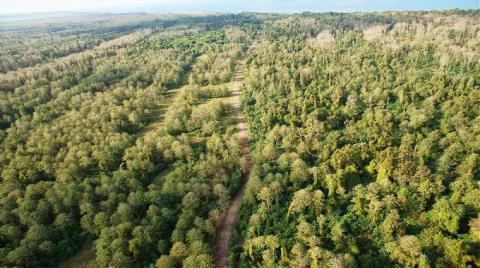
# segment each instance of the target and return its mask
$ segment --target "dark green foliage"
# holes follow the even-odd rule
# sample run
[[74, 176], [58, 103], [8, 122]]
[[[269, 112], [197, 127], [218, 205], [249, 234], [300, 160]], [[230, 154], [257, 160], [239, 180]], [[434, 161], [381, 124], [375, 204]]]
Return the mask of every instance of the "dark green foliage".
[[152, 48], [153, 47], [160, 49], [173, 48], [191, 48], [200, 45], [215, 43], [222, 44], [225, 42], [225, 36], [223, 31], [216, 30], [218, 31], [212, 31], [199, 35], [192, 34], [188, 33], [182, 37], [177, 37], [165, 38], [160, 41], [153, 44], [152, 42], [144, 41], [140, 42], [140, 45]]

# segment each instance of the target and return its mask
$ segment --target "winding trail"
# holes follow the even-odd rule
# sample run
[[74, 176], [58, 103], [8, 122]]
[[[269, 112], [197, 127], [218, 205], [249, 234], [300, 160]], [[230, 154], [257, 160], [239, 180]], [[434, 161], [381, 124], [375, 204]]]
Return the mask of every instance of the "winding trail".
[[[247, 61], [245, 56], [239, 62], [236, 69], [232, 85], [232, 105], [237, 122], [237, 130], [236, 137], [240, 147], [241, 151], [242, 177], [242, 184], [241, 188], [235, 195], [223, 216], [220, 224], [216, 242], [216, 250], [215, 254], [217, 267], [224, 268], [228, 267], [229, 244], [232, 231], [237, 219], [238, 210], [242, 200], [251, 170], [251, 163], [247, 127], [246, 120], [241, 110], [240, 105], [241, 86], [243, 82]], [[246, 52], [249, 54], [256, 41], [253, 42]]]

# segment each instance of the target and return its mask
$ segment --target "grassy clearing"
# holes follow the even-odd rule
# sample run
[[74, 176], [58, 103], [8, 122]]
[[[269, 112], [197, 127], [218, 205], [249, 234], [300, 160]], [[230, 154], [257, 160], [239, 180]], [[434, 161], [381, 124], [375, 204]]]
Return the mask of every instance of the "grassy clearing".
[[[232, 128], [236, 128], [236, 124], [237, 122], [233, 108], [231, 107], [234, 100], [232, 96], [225, 96], [227, 97], [210, 98], [203, 102], [196, 104], [198, 105], [216, 101], [220, 101], [226, 105], [227, 109], [227, 114], [223, 118], [222, 122], [222, 126], [226, 129]], [[162, 115], [158, 117], [158, 120], [151, 123], [146, 129], [148, 128], [148, 130], [144, 130], [144, 134], [150, 131], [154, 131], [155, 129], [163, 124], [163, 116], [166, 112], [170, 104], [174, 102], [175, 97], [170, 97], [169, 101], [164, 101], [166, 106], [162, 109]], [[152, 180], [151, 184], [156, 186], [160, 186], [162, 184], [162, 180], [174, 169], [171, 166], [162, 171]], [[192, 144], [198, 144], [206, 142], [206, 138], [201, 136], [196, 132], [188, 132], [186, 134], [190, 140]], [[211, 87], [209, 88], [216, 87], [220, 88], [222, 87], [226, 87], [230, 88], [232, 84], [230, 83], [226, 83], [210, 86], [200, 87], [200, 91], [202, 88]], [[172, 96], [180, 96], [182, 90], [189, 85], [176, 89], [175, 88], [175, 92], [170, 95]]]
[[147, 133], [151, 131], [153, 131], [160, 127], [163, 123], [165, 114], [168, 109], [168, 108], [174, 101], [174, 100], [183, 87], [179, 87], [181, 88], [172, 89], [167, 91], [165, 95], [159, 102], [159, 107], [156, 112], [153, 113], [150, 119], [150, 123], [137, 133], [138, 137], [142, 137]]
[[96, 255], [93, 248], [93, 243], [94, 242], [90, 241], [83, 244], [81, 249], [73, 256], [67, 260], [59, 264], [59, 268], [92, 268], [96, 267], [96, 265], [95, 258], [96, 260]]

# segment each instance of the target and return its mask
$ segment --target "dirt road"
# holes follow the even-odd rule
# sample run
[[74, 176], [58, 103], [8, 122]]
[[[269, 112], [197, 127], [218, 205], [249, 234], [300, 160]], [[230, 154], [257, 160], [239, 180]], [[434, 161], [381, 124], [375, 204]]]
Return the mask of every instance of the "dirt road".
[[[228, 267], [228, 258], [230, 237], [234, 225], [237, 219], [238, 210], [241, 203], [250, 172], [251, 164], [247, 128], [247, 124], [244, 116], [240, 107], [241, 84], [242, 86], [246, 65], [246, 58], [239, 60], [232, 85], [232, 90], [233, 100], [232, 104], [237, 120], [237, 130], [236, 137], [241, 148], [242, 168], [242, 184], [241, 188], [235, 195], [226, 211], [219, 229], [216, 244], [216, 261], [217, 267], [225, 268]], [[254, 41], [246, 53], [249, 54], [254, 44]]]

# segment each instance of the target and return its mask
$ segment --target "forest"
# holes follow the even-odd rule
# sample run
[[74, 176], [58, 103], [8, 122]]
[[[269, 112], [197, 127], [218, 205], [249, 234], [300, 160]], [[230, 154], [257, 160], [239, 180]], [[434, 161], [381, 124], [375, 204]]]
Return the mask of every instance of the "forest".
[[[269, 14], [265, 13], [176, 15], [128, 14], [91, 16], [0, 23], [0, 267], [218, 267], [217, 239], [232, 199], [240, 194], [242, 199], [229, 244], [229, 267], [480, 267], [480, 15], [479, 9], [419, 12]], [[250, 164], [245, 162], [245, 151], [237, 137], [240, 125], [232, 85], [241, 78], [241, 110], [248, 126]], [[240, 78], [239, 65], [246, 65]]]
[[236, 231], [231, 257], [231, 263], [241, 267], [480, 267], [480, 201], [480, 31], [479, 16], [477, 12], [416, 13], [396, 13], [363, 17], [308, 14], [266, 22], [260, 33], [260, 40], [250, 57], [242, 104], [250, 127], [253, 165]]

